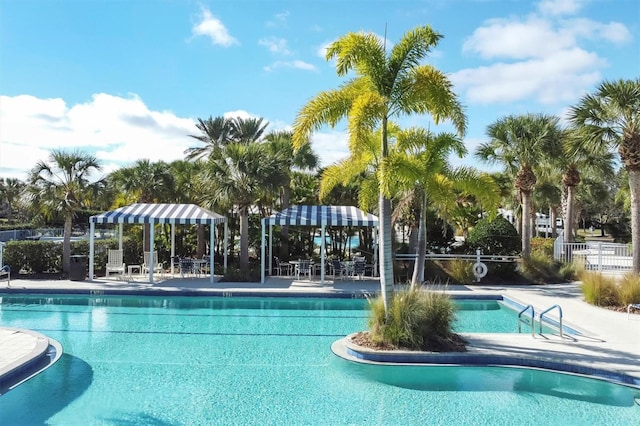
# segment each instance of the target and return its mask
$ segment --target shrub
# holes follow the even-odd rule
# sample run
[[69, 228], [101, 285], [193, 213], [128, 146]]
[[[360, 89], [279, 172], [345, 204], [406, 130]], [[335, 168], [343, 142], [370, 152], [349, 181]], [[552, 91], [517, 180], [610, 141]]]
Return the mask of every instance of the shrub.
[[621, 305], [626, 306], [630, 304], [636, 304], [640, 303], [640, 276], [633, 274], [625, 274], [620, 281], [618, 285], [618, 298]]
[[370, 300], [371, 314], [369, 321], [370, 335], [373, 342], [382, 346], [408, 349], [437, 351], [446, 350], [465, 350], [452, 329], [452, 324], [455, 318], [455, 307], [450, 297], [443, 292], [426, 292], [417, 287], [411, 287], [410, 289], [396, 292], [389, 301], [389, 313], [385, 315], [383, 302], [381, 297]]
[[[466, 242], [466, 252], [474, 255], [478, 248], [482, 250], [483, 254], [511, 256], [520, 254], [521, 250], [521, 239], [515, 227], [505, 218], [501, 216], [497, 216], [494, 220], [484, 219], [480, 220], [470, 232]], [[489, 270], [489, 274], [495, 274], [501, 276], [510, 276], [514, 274], [516, 269], [515, 263], [492, 263], [488, 265]]]
[[[542, 252], [532, 252], [531, 256], [527, 259], [521, 259], [518, 266], [519, 273], [528, 280], [532, 282], [542, 284], [546, 283], [561, 282], [567, 280], [561, 272], [560, 272], [563, 265], [559, 262], [557, 262]], [[566, 269], [564, 273], [568, 273]]]
[[244, 270], [237, 267], [229, 266], [223, 276], [220, 280], [220, 282], [260, 282], [261, 279], [260, 268], [259, 266], [250, 266], [248, 270]]
[[607, 277], [600, 273], [589, 272], [585, 272], [580, 275], [582, 283], [582, 290], [586, 301], [591, 304], [598, 306], [619, 306], [618, 288], [613, 277]]
[[554, 243], [554, 239], [546, 238], [535, 237], [531, 239], [531, 254], [540, 254], [551, 258], [553, 257]]
[[460, 259], [455, 259], [451, 261], [446, 263], [446, 269], [449, 276], [458, 283], [463, 284], [470, 284], [474, 282], [475, 278], [472, 268], [473, 263], [472, 262]]

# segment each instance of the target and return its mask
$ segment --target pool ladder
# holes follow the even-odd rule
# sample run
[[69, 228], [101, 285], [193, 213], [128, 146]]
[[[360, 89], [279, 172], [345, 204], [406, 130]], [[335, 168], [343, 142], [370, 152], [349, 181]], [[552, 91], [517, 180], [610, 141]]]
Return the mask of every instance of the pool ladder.
[[[542, 325], [546, 314], [555, 309], [559, 310], [558, 311], [559, 323], [559, 333], [561, 338], [563, 338], [563, 314], [561, 306], [556, 304], [548, 308], [540, 313], [539, 320], [539, 334], [543, 335], [542, 330]], [[533, 337], [535, 334], [535, 322], [534, 324], [535, 312], [533, 305], [526, 305], [518, 314], [518, 332], [521, 333], [521, 326], [523, 322], [525, 322], [522, 318], [523, 314], [530, 310], [531, 320], [530, 319], [531, 333]]]

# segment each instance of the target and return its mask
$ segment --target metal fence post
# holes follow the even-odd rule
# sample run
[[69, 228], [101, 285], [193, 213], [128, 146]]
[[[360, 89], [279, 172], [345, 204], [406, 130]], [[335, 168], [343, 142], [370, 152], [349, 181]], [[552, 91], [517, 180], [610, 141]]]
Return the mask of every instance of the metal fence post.
[[602, 261], [602, 244], [600, 241], [598, 244], [598, 271], [600, 271], [601, 272], [603, 268]]

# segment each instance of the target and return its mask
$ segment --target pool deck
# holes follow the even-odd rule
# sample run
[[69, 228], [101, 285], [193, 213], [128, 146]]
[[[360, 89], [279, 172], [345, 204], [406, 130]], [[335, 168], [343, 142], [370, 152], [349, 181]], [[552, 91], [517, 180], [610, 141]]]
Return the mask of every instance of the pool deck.
[[[468, 286], [448, 286], [446, 291], [456, 297], [476, 297], [490, 295], [501, 295], [524, 305], [532, 304], [537, 314], [556, 304], [562, 307], [564, 325], [580, 332], [580, 335], [542, 335], [537, 333], [509, 334], [464, 334], [469, 344], [465, 357], [491, 359], [536, 360], [536, 364], [552, 367], [562, 364], [575, 366], [571, 371], [603, 377], [602, 372], [612, 373], [608, 379], [640, 387], [640, 311], [629, 314], [592, 306], [583, 301], [579, 283], [528, 286], [508, 285], [495, 286], [488, 284]], [[121, 281], [100, 278], [94, 281], [42, 280], [12, 280], [9, 288], [6, 281], [0, 282], [0, 294], [68, 294], [101, 295], [114, 294], [183, 296], [206, 295], [231, 296], [317, 296], [362, 297], [379, 291], [379, 280], [329, 280], [322, 284], [318, 281], [299, 281], [283, 278], [268, 278], [265, 284], [255, 283], [210, 283], [208, 278], [173, 278], [169, 276], [152, 284], [140, 278]], [[38, 334], [0, 327], [0, 383], [4, 374], [17, 363], [28, 362], [38, 342]], [[557, 320], [556, 310], [548, 314], [551, 319]]]

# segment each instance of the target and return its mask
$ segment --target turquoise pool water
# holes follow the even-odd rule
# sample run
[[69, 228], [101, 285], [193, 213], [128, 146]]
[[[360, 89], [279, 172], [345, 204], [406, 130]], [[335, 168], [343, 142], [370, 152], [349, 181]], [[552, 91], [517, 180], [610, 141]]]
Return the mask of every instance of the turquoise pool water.
[[[332, 342], [366, 326], [366, 302], [359, 300], [321, 299], [269, 299], [85, 297], [4, 297], [0, 306], [0, 325], [37, 330], [61, 342], [66, 352], [56, 365], [33, 379], [0, 397], [0, 424], [54, 424], [111, 424], [115, 425], [162, 424], [180, 425], [209, 424], [318, 424], [322, 425], [361, 424], [407, 425], [416, 424], [640, 424], [640, 407], [633, 401], [640, 396], [634, 389], [595, 380], [533, 370], [503, 368], [419, 367], [372, 367], [350, 363], [334, 356], [329, 349]], [[475, 311], [481, 316], [489, 311]]]

